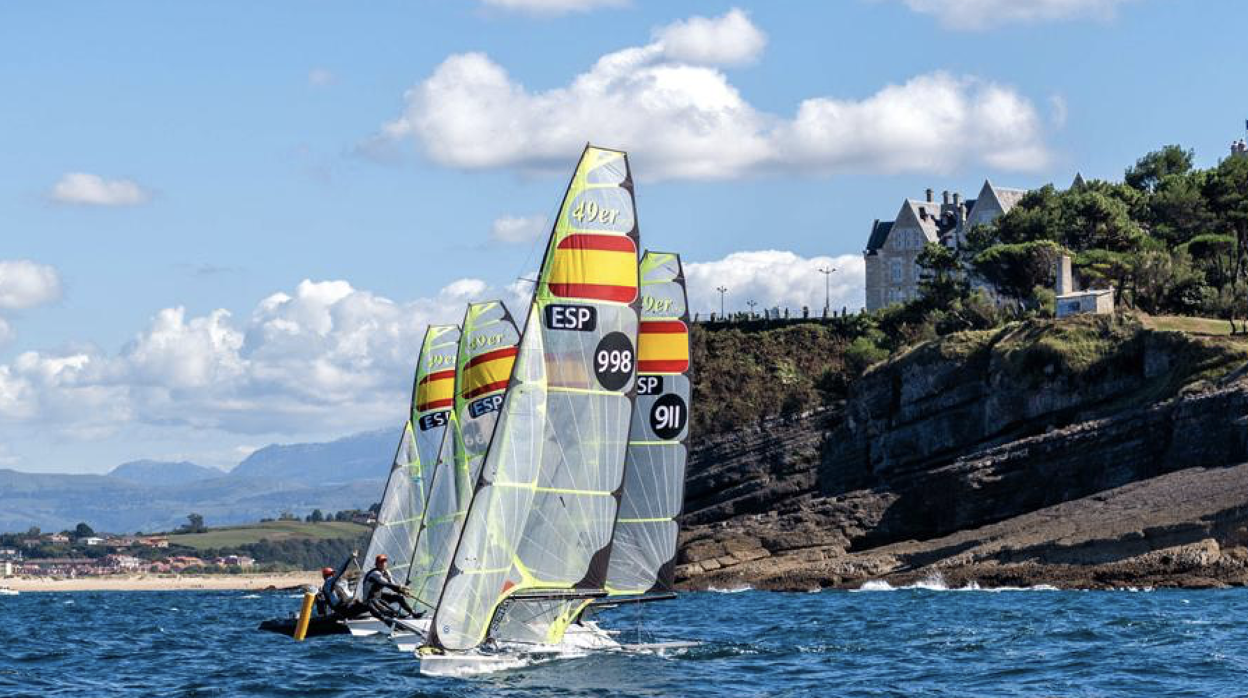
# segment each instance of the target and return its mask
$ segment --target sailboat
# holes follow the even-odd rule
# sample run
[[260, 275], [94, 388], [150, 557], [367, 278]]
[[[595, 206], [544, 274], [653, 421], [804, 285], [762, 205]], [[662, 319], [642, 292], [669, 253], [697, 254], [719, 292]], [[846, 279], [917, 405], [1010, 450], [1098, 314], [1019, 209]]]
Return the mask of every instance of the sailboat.
[[[501, 300], [469, 304], [465, 315], [457, 349], [451, 407], [438, 461], [432, 471], [428, 502], [413, 542], [412, 561], [405, 583], [414, 602], [430, 612], [436, 609], [465, 517], [509, 383], [520, 337], [513, 318]], [[427, 618], [414, 621], [399, 621], [392, 636], [401, 650], [410, 651], [424, 641], [428, 626]]]
[[573, 175], [547, 245], [512, 376], [426, 640], [418, 652], [422, 673], [456, 673], [509, 666], [518, 656], [619, 646], [589, 621], [570, 629], [591, 601], [608, 596], [609, 565], [625, 481], [625, 460], [637, 395], [637, 346], [640, 309], [637, 224], [628, 159], [622, 151], [587, 146]]
[[[364, 560], [366, 565], [379, 554], [388, 555], [392, 574], [408, 574], [417, 535], [427, 504], [431, 486], [431, 476], [447, 431], [453, 395], [456, 356], [461, 333], [456, 325], [434, 325], [427, 329], [418, 358], [413, 387], [411, 404], [377, 515], [377, 524], [371, 535]], [[380, 620], [366, 616], [348, 620], [347, 625], [353, 635], [368, 635], [388, 631], [388, 626]], [[362, 584], [356, 584], [355, 601], [362, 601]]]
[[683, 270], [678, 254], [646, 251], [640, 265], [642, 316], [638, 339], [637, 393], [627, 452], [623, 494], [613, 539], [605, 587], [609, 597], [594, 604], [622, 603], [621, 597], [670, 598], [674, 583], [678, 530], [676, 518], [682, 510], [691, 397], [689, 319]]

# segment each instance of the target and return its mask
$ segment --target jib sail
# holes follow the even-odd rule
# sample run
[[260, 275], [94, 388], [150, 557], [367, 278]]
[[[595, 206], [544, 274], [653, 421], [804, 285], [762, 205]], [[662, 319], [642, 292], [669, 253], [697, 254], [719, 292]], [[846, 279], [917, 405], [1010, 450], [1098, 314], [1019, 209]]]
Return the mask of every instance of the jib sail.
[[[514, 624], [500, 608], [528, 589], [552, 592], [601, 589], [606, 580], [611, 538], [618, 509], [634, 394], [638, 308], [637, 226], [629, 167], [625, 153], [588, 146], [582, 156], [563, 201], [542, 264], [512, 380], [431, 629], [429, 645], [448, 650], [468, 650], [485, 640], [492, 624], [503, 629]], [[526, 608], [516, 614], [541, 618], [546, 626], [542, 640], [557, 643], [569, 617], [565, 612]]]

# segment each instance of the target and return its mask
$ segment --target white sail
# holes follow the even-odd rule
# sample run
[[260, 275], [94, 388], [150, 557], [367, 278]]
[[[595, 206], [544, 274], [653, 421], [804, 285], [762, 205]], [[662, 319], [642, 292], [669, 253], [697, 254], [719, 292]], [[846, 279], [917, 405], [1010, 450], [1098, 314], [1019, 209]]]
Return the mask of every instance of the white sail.
[[690, 360], [687, 297], [679, 255], [646, 251], [640, 264], [642, 316], [638, 340], [638, 388], [626, 462], [624, 489], [613, 541], [606, 588], [612, 595], [633, 594], [670, 590], [673, 585], [678, 532], [676, 519], [682, 508], [691, 399]]
[[517, 351], [519, 333], [510, 314], [500, 301], [470, 304], [465, 316], [454, 365], [453, 409], [439, 460], [433, 470], [427, 508], [414, 544], [412, 569], [407, 578], [415, 601], [431, 610], [436, 607], [472, 494], [508, 384]]
[[430, 326], [426, 333], [418, 359], [410, 407], [401, 438], [384, 491], [377, 517], [377, 525], [370, 538], [365, 561], [370, 561], [380, 554], [386, 554], [396, 575], [406, 574], [411, 562], [410, 556], [429, 493], [430, 477], [447, 424], [454, 376], [454, 360], [460, 329], [454, 325]]
[[[625, 153], [589, 146], [583, 153], [555, 222], [535, 290], [512, 379], [431, 629], [430, 647], [446, 650], [466, 650], [481, 644], [492, 629], [558, 643], [585, 593], [603, 588], [623, 479], [624, 459], [633, 407], [638, 319], [637, 227], [628, 162]], [[551, 604], [548, 599], [563, 593], [573, 600]]]

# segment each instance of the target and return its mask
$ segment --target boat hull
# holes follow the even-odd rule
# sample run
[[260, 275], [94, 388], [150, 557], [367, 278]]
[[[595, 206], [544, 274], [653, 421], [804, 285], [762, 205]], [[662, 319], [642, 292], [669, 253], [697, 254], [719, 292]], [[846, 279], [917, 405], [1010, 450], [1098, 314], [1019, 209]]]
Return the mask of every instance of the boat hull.
[[[342, 619], [321, 617], [315, 617], [310, 620], [305, 638], [347, 634], [349, 630]], [[293, 618], [279, 618], [264, 621], [260, 624], [258, 629], [283, 635], [293, 637], [299, 619]]]

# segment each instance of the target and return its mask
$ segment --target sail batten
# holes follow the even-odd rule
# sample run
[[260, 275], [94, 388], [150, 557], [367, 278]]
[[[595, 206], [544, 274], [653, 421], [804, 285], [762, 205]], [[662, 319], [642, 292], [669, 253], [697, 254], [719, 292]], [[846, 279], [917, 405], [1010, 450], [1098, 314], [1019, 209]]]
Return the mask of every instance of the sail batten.
[[638, 321], [638, 235], [628, 163], [624, 153], [587, 146], [562, 203], [547, 246], [506, 397], [431, 629], [430, 644], [447, 650], [470, 650], [490, 636], [504, 640], [557, 642], [581, 602], [574, 597], [537, 608], [513, 595], [533, 589], [599, 593], [604, 581], [624, 477], [624, 456], [633, 409]]

